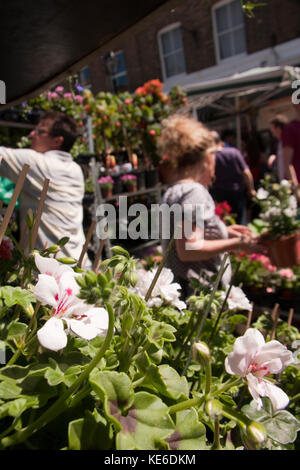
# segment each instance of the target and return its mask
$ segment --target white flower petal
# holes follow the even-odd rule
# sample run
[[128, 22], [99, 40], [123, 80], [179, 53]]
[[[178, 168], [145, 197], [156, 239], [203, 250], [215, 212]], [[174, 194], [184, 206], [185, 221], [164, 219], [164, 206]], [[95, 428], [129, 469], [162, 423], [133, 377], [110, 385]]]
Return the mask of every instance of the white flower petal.
[[98, 330], [93, 327], [93, 326], [86, 324], [81, 320], [69, 319], [67, 322], [70, 329], [73, 333], [81, 338], [88, 340], [94, 339], [97, 336]]
[[73, 272], [72, 268], [70, 266], [59, 263], [56, 259], [43, 257], [37, 253], [34, 254], [35, 263], [41, 274], [46, 274], [50, 276], [53, 276], [58, 282], [63, 272], [70, 271], [68, 272]]
[[262, 378], [260, 393], [261, 396], [266, 396], [271, 400], [274, 411], [285, 408], [288, 404], [289, 402], [289, 398], [285, 392], [275, 385], [267, 380], [263, 379]]
[[243, 354], [240, 355], [233, 352], [229, 354], [225, 361], [225, 368], [228, 374], [237, 375], [243, 377], [247, 374], [249, 366], [249, 359]]
[[269, 373], [278, 373], [282, 371], [285, 367], [293, 362], [293, 357], [292, 352], [287, 349], [286, 346], [282, 345], [279, 341], [273, 340], [262, 346], [256, 356], [256, 362], [260, 365], [264, 364], [268, 364]]
[[58, 301], [59, 295], [59, 287], [57, 283], [53, 277], [45, 274], [40, 274], [38, 277], [38, 281], [35, 287], [33, 292], [37, 300], [43, 305], [50, 305], [56, 307]]
[[52, 316], [45, 324], [42, 328], [37, 331], [37, 336], [39, 341], [42, 346], [53, 351], [57, 351], [64, 348], [67, 344], [67, 336], [64, 329], [63, 321]]
[[247, 379], [249, 391], [253, 398], [256, 403], [256, 407], [258, 410], [261, 409], [262, 405], [262, 401], [260, 397], [259, 383], [259, 379], [252, 375], [253, 374], [248, 374], [247, 377]]
[[68, 326], [73, 333], [82, 338], [87, 340], [91, 340], [97, 336], [106, 336], [108, 328], [109, 322], [108, 312], [103, 308], [93, 308], [85, 312], [85, 314], [79, 316], [78, 319], [74, 318], [70, 319], [66, 319]]

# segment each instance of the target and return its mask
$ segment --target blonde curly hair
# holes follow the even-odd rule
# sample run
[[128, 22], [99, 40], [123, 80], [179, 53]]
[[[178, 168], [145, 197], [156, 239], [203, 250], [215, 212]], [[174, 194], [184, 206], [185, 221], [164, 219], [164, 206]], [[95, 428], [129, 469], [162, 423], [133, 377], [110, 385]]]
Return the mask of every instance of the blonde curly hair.
[[215, 151], [215, 143], [211, 131], [199, 121], [187, 116], [174, 114], [162, 121], [162, 129], [158, 144], [158, 152], [163, 158], [171, 163], [178, 168], [195, 165], [205, 158], [207, 153]]

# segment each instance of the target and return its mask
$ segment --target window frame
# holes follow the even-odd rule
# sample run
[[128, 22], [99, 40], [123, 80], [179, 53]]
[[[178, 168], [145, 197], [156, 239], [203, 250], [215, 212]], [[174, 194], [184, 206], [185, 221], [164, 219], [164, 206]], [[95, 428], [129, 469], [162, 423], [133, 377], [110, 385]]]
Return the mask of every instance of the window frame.
[[[213, 5], [212, 9], [212, 13], [213, 33], [215, 50], [216, 58], [217, 63], [222, 63], [228, 61], [228, 62], [233, 61], [234, 61], [238, 58], [247, 56], [246, 30], [246, 24], [244, 20], [244, 28], [245, 40], [246, 50], [243, 52], [236, 54], [230, 56], [222, 59], [220, 54], [219, 39], [219, 33], [217, 28], [216, 11], [217, 9], [233, 2], [235, 0], [222, 0], [214, 5]], [[232, 27], [229, 31], [232, 33], [233, 29]]]
[[115, 52], [114, 53], [117, 58], [118, 54], [123, 54], [124, 58], [125, 70], [122, 72], [118, 72], [110, 76], [111, 85], [114, 90], [114, 88], [115, 86], [113, 81], [120, 77], [125, 76], [127, 77], [127, 89], [129, 89], [128, 76], [127, 68], [126, 63], [126, 59], [124, 51], [121, 49]]
[[[92, 85], [91, 80], [91, 76], [90, 67], [87, 65], [83, 67], [79, 70], [78, 75], [78, 79], [79, 85], [80, 85], [84, 88], [90, 89]], [[89, 79], [90, 79], [89, 83], [85, 85], [86, 84], [82, 84], [80, 80], [80, 76], [81, 72], [82, 72], [86, 69], [90, 70], [89, 71]]]
[[161, 37], [162, 35], [171, 31], [175, 29], [180, 29], [180, 32], [182, 32], [181, 23], [179, 22], [175, 22], [163, 28], [158, 31], [157, 36], [159, 52], [163, 81], [170, 80], [171, 80], [175, 77], [179, 77], [187, 75], [186, 74], [186, 68], [185, 53], [182, 35], [181, 33], [182, 43], [182, 49], [185, 68], [185, 71], [180, 73], [168, 76], [167, 75], [165, 63], [165, 56], [163, 50], [162, 41]]

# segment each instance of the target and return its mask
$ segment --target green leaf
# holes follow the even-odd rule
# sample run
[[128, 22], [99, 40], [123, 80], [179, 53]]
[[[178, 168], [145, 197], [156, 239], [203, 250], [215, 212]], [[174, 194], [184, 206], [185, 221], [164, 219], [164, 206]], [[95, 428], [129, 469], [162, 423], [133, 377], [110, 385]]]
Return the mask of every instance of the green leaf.
[[34, 295], [30, 292], [19, 287], [5, 286], [0, 288], [0, 297], [4, 299], [5, 304], [10, 307], [10, 306], [17, 305], [15, 304], [22, 306], [24, 309], [29, 306], [30, 303], [35, 302], [36, 302]]
[[81, 450], [81, 441], [84, 422], [84, 418], [80, 418], [69, 423], [68, 432], [68, 437], [69, 447], [68, 445], [69, 450]]
[[155, 389], [164, 396], [176, 400], [183, 400], [189, 397], [189, 390], [188, 383], [185, 377], [181, 377], [176, 370], [171, 367], [167, 365], [163, 365], [157, 366], [153, 364], [147, 369], [142, 386], [149, 387], [153, 390]]
[[96, 409], [93, 412], [93, 413], [88, 410], [85, 414], [82, 436], [81, 445], [82, 450], [108, 450], [112, 448], [113, 442], [113, 431], [112, 427], [103, 416], [102, 417]]
[[172, 435], [174, 429], [174, 425], [168, 413], [168, 407], [157, 397], [146, 392], [138, 392], [134, 397], [134, 401], [133, 405], [126, 415], [119, 417], [122, 429], [117, 435], [116, 440], [116, 450], [152, 450], [165, 448], [161, 441], [165, 440]]
[[89, 381], [94, 391], [104, 404], [105, 415], [114, 423], [115, 427], [119, 430], [121, 427], [118, 416], [126, 412], [133, 403], [134, 395], [132, 384], [128, 376], [124, 373], [120, 373], [113, 371], [98, 372], [91, 374]]
[[170, 437], [166, 439], [169, 445], [171, 450], [200, 450], [207, 449], [206, 444], [206, 429], [203, 423], [200, 422], [197, 411], [193, 408], [176, 413], [176, 423], [175, 430]]
[[176, 332], [176, 329], [170, 325], [169, 325], [165, 323], [156, 321], [152, 321], [152, 323], [150, 327], [146, 329], [148, 340], [152, 343], [159, 349], [163, 346], [164, 342], [172, 342], [176, 340], [174, 333]]
[[22, 389], [18, 386], [11, 380], [7, 380], [0, 383], [0, 398], [7, 399], [13, 399], [18, 398], [21, 393]]
[[264, 407], [258, 411], [252, 401], [250, 405], [246, 405], [241, 409], [246, 415], [248, 417], [263, 424], [267, 432], [268, 437], [282, 444], [287, 444], [295, 441], [297, 436], [297, 432], [300, 428], [300, 424], [299, 420], [286, 410], [281, 410], [274, 413], [272, 407], [270, 400], [266, 399], [263, 399]]
[[7, 337], [8, 340], [19, 339], [19, 338], [24, 336], [26, 332], [28, 327], [26, 324], [20, 322], [14, 321], [16, 322], [13, 322], [9, 325]]

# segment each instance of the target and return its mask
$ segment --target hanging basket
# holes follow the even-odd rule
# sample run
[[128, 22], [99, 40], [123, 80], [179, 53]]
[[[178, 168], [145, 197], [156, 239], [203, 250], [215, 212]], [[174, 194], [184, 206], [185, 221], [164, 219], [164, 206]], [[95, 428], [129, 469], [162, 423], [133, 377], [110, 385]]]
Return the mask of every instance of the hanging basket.
[[268, 255], [273, 265], [274, 265], [280, 268], [290, 267], [294, 266], [300, 262], [299, 253], [299, 246], [298, 242], [299, 238], [299, 232], [291, 235], [281, 237], [273, 240], [269, 239], [262, 239], [261, 243], [268, 248]]

